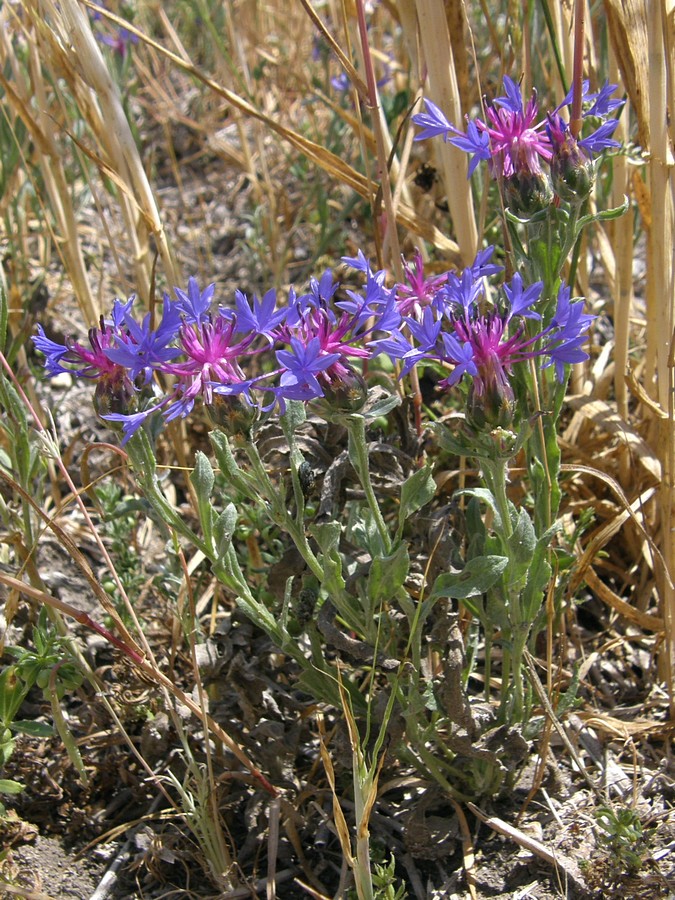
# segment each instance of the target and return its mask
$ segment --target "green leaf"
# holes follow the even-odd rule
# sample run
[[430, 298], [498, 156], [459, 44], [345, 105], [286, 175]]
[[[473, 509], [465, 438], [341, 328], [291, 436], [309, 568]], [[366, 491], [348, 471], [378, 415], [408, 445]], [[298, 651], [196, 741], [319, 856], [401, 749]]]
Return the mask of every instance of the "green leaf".
[[342, 529], [339, 522], [329, 522], [311, 527], [311, 533], [317, 541], [322, 552], [320, 558], [323, 569], [322, 585], [332, 594], [331, 598], [339, 610], [345, 585], [345, 581], [342, 572], [342, 561], [339, 551], [339, 543]]
[[43, 738], [48, 738], [54, 736], [54, 728], [47, 723], [25, 720], [18, 720], [11, 723], [10, 727], [13, 731], [34, 737]]
[[340, 539], [342, 529], [340, 523], [335, 521], [314, 525], [311, 529], [311, 533], [315, 538], [322, 552], [327, 553], [337, 549]]
[[229, 503], [216, 519], [213, 526], [213, 539], [217, 555], [220, 559], [226, 554], [230, 546], [236, 525], [238, 513], [234, 503]]
[[384, 416], [401, 403], [401, 398], [396, 394], [392, 394], [375, 401], [372, 405], [367, 407], [362, 413], [363, 417], [367, 420], [372, 420]]
[[426, 465], [421, 469], [416, 471], [402, 484], [399, 512], [399, 525], [398, 534], [399, 540], [406, 520], [415, 512], [432, 500], [436, 490], [436, 485], [432, 475], [431, 466]]
[[629, 209], [630, 203], [628, 197], [625, 196], [623, 204], [619, 207], [612, 208], [583, 216], [578, 220], [576, 228], [577, 237], [587, 225], [597, 221], [605, 221], [614, 219], [620, 217]]
[[537, 541], [532, 521], [526, 509], [521, 507], [517, 519], [514, 530], [508, 540], [509, 555], [511, 562], [509, 573], [510, 584], [514, 584], [520, 579], [524, 577], [532, 561]]
[[198, 450], [195, 456], [195, 466], [190, 476], [191, 482], [199, 499], [204, 498], [209, 501], [215, 480], [213, 469], [209, 460], [203, 452]]
[[15, 795], [21, 793], [25, 788], [25, 786], [15, 781], [8, 779], [0, 779], [0, 793], [4, 794]]
[[226, 435], [216, 429], [209, 435], [218, 466], [222, 474], [226, 476], [233, 487], [252, 499], [260, 500], [260, 489], [255, 478], [249, 473], [241, 469], [237, 463]]
[[469, 502], [466, 509], [465, 517], [468, 542], [466, 558], [470, 559], [475, 557], [484, 555], [487, 530], [484, 523], [479, 500], [474, 496]]
[[495, 529], [501, 529], [501, 518], [495, 497], [489, 489], [485, 488], [472, 488], [455, 492], [455, 496], [460, 496], [462, 495], [469, 496], [485, 503], [493, 512], [495, 519]]
[[8, 725], [12, 722], [32, 684], [25, 684], [21, 678], [17, 666], [9, 665], [0, 674], [0, 724]]
[[493, 555], [477, 557], [469, 561], [461, 572], [453, 573], [444, 573], [438, 576], [432, 590], [431, 597], [448, 597], [454, 599], [463, 599], [486, 593], [498, 580], [507, 567], [509, 561], [507, 557]]
[[521, 596], [521, 605], [525, 621], [533, 623], [543, 603], [544, 592], [552, 574], [551, 567], [547, 559], [547, 552], [550, 539], [548, 535], [552, 529], [538, 540], [528, 572], [527, 582]]
[[457, 456], [473, 456], [475, 449], [467, 439], [466, 435], [461, 432], [453, 433], [445, 426], [440, 423], [431, 423], [430, 427], [435, 434], [441, 447], [445, 450]]
[[209, 460], [203, 452], [197, 451], [195, 458], [195, 466], [190, 476], [190, 480], [194, 488], [197, 499], [199, 517], [206, 541], [210, 544], [212, 540], [214, 512], [211, 502], [211, 494], [215, 481], [213, 469]]
[[374, 558], [369, 571], [367, 585], [367, 594], [373, 608], [382, 600], [392, 599], [403, 585], [409, 570], [409, 557], [406, 543], [400, 543], [394, 553], [389, 556]]

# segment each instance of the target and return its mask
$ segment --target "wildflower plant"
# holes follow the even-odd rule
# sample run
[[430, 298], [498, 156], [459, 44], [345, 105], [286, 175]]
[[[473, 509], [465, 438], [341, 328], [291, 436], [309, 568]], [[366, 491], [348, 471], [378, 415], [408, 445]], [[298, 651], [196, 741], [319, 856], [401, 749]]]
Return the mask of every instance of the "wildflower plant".
[[[388, 724], [396, 711], [406, 730], [395, 752], [458, 797], [497, 790], [507, 776], [507, 767], [487, 745], [468, 700], [463, 655], [447, 653], [459, 603], [479, 622], [486, 650], [486, 699], [491, 701], [492, 648], [500, 646], [501, 699], [493, 722], [520, 727], [530, 716], [531, 698], [524, 666], [526, 652], [545, 622], [545, 594], [551, 582], [550, 548], [557, 529], [560, 459], [556, 428], [571, 365], [589, 358], [585, 346], [593, 319], [561, 273], [583, 227], [596, 218], [618, 215], [620, 209], [591, 215], [583, 211], [599, 163], [594, 156], [614, 147], [610, 84], [593, 94], [584, 86], [585, 119], [593, 129], [585, 138], [574, 135], [562, 115], [572, 97], [541, 118], [535, 94], [524, 104], [519, 87], [506, 77], [503, 95], [461, 132], [431, 102], [415, 119], [422, 138], [442, 137], [471, 154], [470, 174], [484, 161], [501, 186], [512, 252], [507, 278], [488, 246], [464, 270], [426, 276], [421, 254], [403, 265], [404, 280], [397, 284], [385, 270], [373, 270], [364, 252], [342, 260], [360, 280], [360, 287], [341, 288], [330, 271], [312, 279], [304, 293], [291, 288], [284, 299], [274, 288], [253, 299], [239, 290], [227, 301], [194, 279], [164, 295], [160, 316], [140, 313], [138, 297], [114, 303], [111, 315], [90, 331], [88, 345], [71, 340], [55, 343], [39, 327], [35, 342], [50, 376], [66, 371], [95, 383], [95, 409], [119, 434], [154, 515], [205, 554], [215, 574], [245, 612], [299, 666], [301, 683], [315, 698], [350, 710], [355, 758], [355, 789], [366, 811], [374, 794]], [[431, 466], [411, 465], [394, 501], [379, 495], [373, 480], [368, 431], [398, 405], [410, 372], [424, 367], [434, 371], [439, 395], [453, 394], [465, 407], [459, 428], [432, 426], [442, 448], [477, 461], [482, 484], [468, 489], [464, 541], [447, 557], [416, 572], [409, 521], [436, 496]], [[155, 442], [163, 424], [192, 415], [201, 406], [211, 420], [213, 456], [224, 478], [217, 484], [212, 461], [198, 451], [191, 479], [199, 527], [180, 515], [165, 497], [157, 473]], [[249, 583], [238, 549], [237, 501], [254, 507], [298, 553], [303, 565], [286, 583], [281, 609]], [[359, 484], [359, 493], [335, 516], [308, 504], [308, 464], [301, 437], [316, 416], [346, 431], [348, 457]], [[288, 472], [272, 472], [258, 443], [263, 429], [278, 421], [288, 449]], [[508, 493], [509, 464], [519, 452], [526, 458], [531, 506], [516, 506]], [[369, 376], [395, 369], [399, 385], [386, 396], [369, 389]], [[444, 664], [431, 673], [425, 658], [434, 644]], [[346, 675], [326, 647], [338, 648], [351, 662]], [[379, 692], [385, 700], [375, 725], [373, 700]], [[367, 736], [359, 745], [358, 720]], [[360, 574], [359, 555], [368, 562]], [[364, 868], [359, 883], [370, 882]]]

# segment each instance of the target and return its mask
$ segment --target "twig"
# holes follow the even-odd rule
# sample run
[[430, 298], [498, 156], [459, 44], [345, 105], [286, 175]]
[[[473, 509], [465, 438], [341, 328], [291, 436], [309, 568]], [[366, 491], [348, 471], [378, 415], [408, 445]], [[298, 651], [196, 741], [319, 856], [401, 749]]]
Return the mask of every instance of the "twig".
[[500, 818], [488, 816], [472, 803], [468, 801], [467, 806], [479, 820], [496, 832], [512, 840], [517, 844], [536, 856], [548, 863], [557, 870], [561, 868], [565, 875], [575, 886], [580, 891], [586, 892], [586, 886], [574, 861], [558, 855], [544, 844], [521, 831]]
[[459, 822], [462, 839], [463, 862], [467, 885], [471, 896], [471, 900], [478, 900], [476, 885], [475, 859], [474, 850], [471, 834], [466, 817], [462, 808], [451, 796], [449, 799], [455, 810]]
[[577, 752], [557, 717], [535, 668], [535, 661], [529, 651], [525, 648], [524, 655], [531, 682], [546, 713], [566, 747], [586, 783], [596, 796], [602, 797], [602, 792], [588, 774]]

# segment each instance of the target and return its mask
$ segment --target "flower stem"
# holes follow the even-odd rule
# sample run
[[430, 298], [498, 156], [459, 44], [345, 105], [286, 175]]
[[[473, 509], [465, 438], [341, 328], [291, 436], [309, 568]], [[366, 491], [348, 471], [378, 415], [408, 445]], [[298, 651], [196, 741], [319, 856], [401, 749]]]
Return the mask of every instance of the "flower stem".
[[385, 555], [391, 551], [391, 537], [381, 512], [371, 481], [365, 426], [365, 419], [359, 415], [355, 415], [345, 418], [349, 436], [349, 456], [358, 476], [381, 539]]

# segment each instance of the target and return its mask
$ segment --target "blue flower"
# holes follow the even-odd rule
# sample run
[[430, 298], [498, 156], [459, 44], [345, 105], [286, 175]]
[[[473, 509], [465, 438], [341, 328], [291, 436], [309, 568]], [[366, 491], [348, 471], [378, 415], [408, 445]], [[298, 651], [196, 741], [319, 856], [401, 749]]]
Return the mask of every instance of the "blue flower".
[[[236, 321], [235, 333], [253, 333], [264, 335], [271, 343], [273, 339], [273, 333], [276, 328], [283, 323], [286, 316], [286, 309], [276, 310], [276, 290], [266, 292], [261, 302], [255, 295], [251, 307], [246, 296], [243, 292], [236, 290], [235, 295]], [[221, 311], [226, 315], [227, 311]]]
[[467, 177], [471, 176], [481, 161], [490, 161], [492, 154], [490, 147], [490, 137], [487, 131], [479, 129], [474, 120], [468, 120], [466, 133], [461, 132], [450, 125], [451, 130], [456, 133], [455, 137], [449, 139], [449, 143], [463, 151], [471, 154]]
[[546, 355], [550, 358], [542, 364], [542, 368], [546, 368], [555, 364], [556, 376], [559, 383], [563, 383], [565, 379], [565, 366], [569, 364], [581, 362], [589, 358], [588, 353], [581, 348], [587, 337], [583, 335], [573, 339], [565, 340], [558, 344], [550, 346], [546, 351]]
[[341, 257], [341, 261], [345, 264], [353, 268], [366, 274], [371, 271], [369, 262], [363, 253], [362, 250], [358, 249], [356, 257], [349, 257], [345, 256]]
[[624, 101], [622, 99], [610, 100], [611, 96], [619, 85], [609, 84], [606, 80], [604, 85], [597, 94], [589, 96], [587, 99], [594, 99], [591, 107], [585, 112], [584, 116], [593, 116], [603, 118], [609, 115], [622, 106]]
[[453, 386], [460, 381], [465, 373], [475, 377], [479, 372], [474, 358], [475, 354], [471, 342], [467, 341], [462, 343], [450, 333], [443, 333], [442, 339], [445, 356], [455, 367], [450, 375], [441, 384], [449, 387]]
[[306, 344], [296, 336], [290, 339], [291, 350], [281, 350], [276, 352], [277, 359], [284, 368], [280, 381], [283, 396], [287, 399], [307, 400], [323, 396], [323, 390], [317, 379], [316, 375], [325, 371], [340, 360], [340, 352], [324, 352], [319, 336], [314, 336]]
[[146, 384], [151, 380], [153, 370], [160, 367], [177, 356], [181, 350], [167, 345], [176, 338], [176, 327], [179, 323], [176, 314], [176, 309], [169, 303], [165, 307], [161, 324], [157, 330], [150, 329], [151, 313], [147, 313], [140, 326], [128, 310], [125, 314], [124, 321], [127, 331], [126, 335], [116, 335], [114, 344], [105, 350], [106, 356], [113, 362], [127, 369], [130, 379], [135, 380], [142, 373]]
[[522, 95], [520, 86], [513, 81], [508, 75], [503, 76], [503, 85], [506, 92], [506, 97], [496, 97], [493, 102], [498, 105], [508, 110], [513, 113], [523, 113], [523, 108]]
[[185, 318], [186, 322], [200, 325], [208, 317], [215, 290], [215, 282], [209, 285], [201, 292], [197, 281], [192, 275], [188, 280], [188, 288], [187, 292], [175, 287], [174, 291], [178, 299], [177, 308]]
[[590, 156], [593, 153], [599, 153], [603, 150], [620, 148], [620, 143], [611, 138], [618, 124], [618, 119], [612, 119], [603, 123], [596, 131], [584, 138], [578, 141], [578, 145]]
[[427, 109], [427, 113], [419, 113], [412, 116], [412, 122], [423, 129], [416, 134], [414, 139], [417, 141], [439, 136], [443, 136], [447, 140], [447, 133], [456, 131], [439, 108], [429, 98], [423, 98]]
[[123, 428], [123, 438], [121, 443], [123, 447], [128, 441], [142, 426], [148, 418], [161, 409], [164, 403], [161, 403], [139, 412], [131, 414], [113, 413], [103, 415], [102, 418], [108, 421], [117, 422], [121, 423]]
[[540, 297], [543, 287], [543, 282], [539, 281], [530, 285], [523, 291], [522, 279], [519, 273], [515, 273], [510, 284], [504, 284], [504, 292], [509, 303], [509, 307], [506, 320], [508, 322], [515, 316], [521, 316], [524, 318], [537, 319], [541, 318], [540, 314], [530, 308]]
[[37, 335], [33, 337], [33, 342], [36, 349], [45, 356], [45, 367], [51, 377], [71, 370], [62, 365], [62, 360], [67, 357], [71, 351], [69, 347], [51, 340], [46, 335], [42, 326], [37, 324]]

